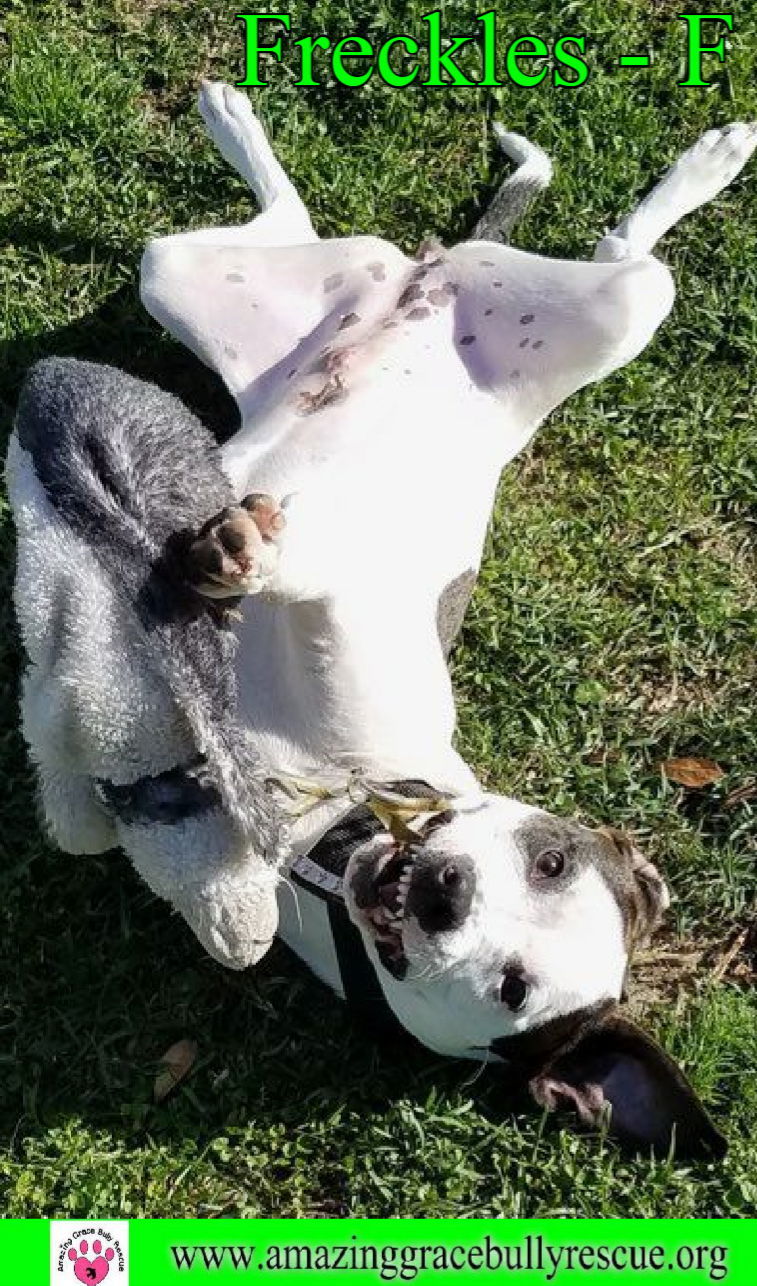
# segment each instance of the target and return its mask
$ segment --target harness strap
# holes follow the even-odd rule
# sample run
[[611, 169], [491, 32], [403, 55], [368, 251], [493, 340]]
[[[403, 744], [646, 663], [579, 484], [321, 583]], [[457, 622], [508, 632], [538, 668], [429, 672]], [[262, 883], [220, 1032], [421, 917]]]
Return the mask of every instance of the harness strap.
[[[337, 822], [319, 840], [309, 854], [295, 860], [290, 869], [290, 878], [309, 893], [325, 901], [345, 999], [350, 1008], [370, 1017], [371, 1024], [399, 1028], [400, 1024], [387, 1002], [373, 966], [367, 955], [361, 934], [349, 918], [344, 895], [343, 877], [351, 856], [358, 848], [376, 835], [386, 831], [386, 827], [368, 804], [359, 804]], [[389, 790], [401, 796], [435, 799], [438, 794], [424, 781], [406, 780], [390, 784]]]

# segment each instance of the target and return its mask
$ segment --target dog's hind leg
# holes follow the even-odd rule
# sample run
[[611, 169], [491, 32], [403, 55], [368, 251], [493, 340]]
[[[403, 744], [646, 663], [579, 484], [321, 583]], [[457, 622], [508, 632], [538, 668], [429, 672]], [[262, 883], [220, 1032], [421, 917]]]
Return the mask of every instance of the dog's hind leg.
[[475, 383], [489, 387], [509, 408], [514, 420], [529, 428], [514, 440], [518, 450], [533, 426], [570, 393], [609, 374], [641, 353], [672, 308], [675, 294], [672, 274], [651, 252], [656, 242], [677, 220], [718, 194], [739, 173], [757, 146], [757, 126], [737, 123], [704, 135], [671, 169], [635, 211], [597, 245], [593, 263], [571, 263], [523, 255], [506, 247], [469, 243], [451, 252], [458, 265], [457, 342], [473, 377]]
[[258, 246], [276, 246], [307, 243], [317, 240], [308, 212], [296, 189], [276, 157], [261, 122], [254, 113], [246, 95], [223, 83], [204, 81], [198, 99], [198, 104], [209, 135], [223, 157], [240, 174], [257, 198], [262, 213], [243, 226], [205, 229], [183, 234], [195, 243]]
[[734, 180], [757, 147], [757, 124], [733, 123], [722, 128], [708, 131], [673, 165], [649, 194], [615, 229], [598, 243], [594, 257], [599, 262], [640, 259], [649, 254], [656, 243], [672, 226], [687, 214], [711, 200]]

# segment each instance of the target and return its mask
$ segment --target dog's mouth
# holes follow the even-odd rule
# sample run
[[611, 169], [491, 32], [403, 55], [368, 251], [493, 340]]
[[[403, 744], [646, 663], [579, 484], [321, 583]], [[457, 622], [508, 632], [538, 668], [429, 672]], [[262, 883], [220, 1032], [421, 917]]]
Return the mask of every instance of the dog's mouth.
[[380, 963], [395, 979], [402, 980], [406, 975], [408, 963], [404, 947], [403, 934], [408, 894], [412, 878], [413, 857], [407, 847], [381, 857], [363, 898], [359, 899], [363, 920], [371, 931]]

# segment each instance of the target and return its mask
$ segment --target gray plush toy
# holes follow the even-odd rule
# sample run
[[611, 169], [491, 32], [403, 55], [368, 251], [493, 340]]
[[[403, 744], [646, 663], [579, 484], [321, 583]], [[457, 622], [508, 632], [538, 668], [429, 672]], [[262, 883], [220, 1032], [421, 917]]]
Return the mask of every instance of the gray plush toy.
[[42, 809], [52, 837], [66, 852], [95, 853], [122, 845], [149, 886], [182, 914], [207, 950], [223, 964], [240, 968], [257, 961], [269, 947], [277, 926], [276, 887], [286, 848], [286, 827], [267, 789], [247, 731], [237, 722], [233, 631], [178, 574], [172, 552], [184, 533], [196, 533], [209, 515], [234, 502], [212, 437], [179, 401], [159, 389], [108, 367], [73, 360], [49, 359], [32, 368], [23, 390], [7, 459], [8, 486], [19, 539], [14, 601], [29, 662], [23, 683], [22, 728], [39, 775]]

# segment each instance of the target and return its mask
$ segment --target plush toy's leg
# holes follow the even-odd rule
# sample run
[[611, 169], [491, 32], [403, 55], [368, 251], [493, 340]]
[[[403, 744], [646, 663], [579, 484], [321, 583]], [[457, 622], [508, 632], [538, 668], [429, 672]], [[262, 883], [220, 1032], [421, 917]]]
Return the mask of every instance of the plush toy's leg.
[[609, 234], [600, 241], [595, 252], [595, 261], [605, 261], [644, 258], [660, 238], [684, 216], [711, 200], [734, 180], [757, 147], [757, 124], [734, 123], [719, 129], [708, 131], [673, 165], [645, 199]]
[[137, 871], [156, 894], [170, 903], [183, 917], [209, 954], [224, 966], [238, 970], [256, 964], [270, 948], [276, 932], [278, 920], [276, 893], [279, 877], [276, 867], [258, 858], [225, 818], [210, 815], [185, 818], [174, 825], [143, 825], [118, 822], [118, 840], [129, 855]]
[[[17, 528], [16, 609], [28, 658], [23, 697], [23, 731], [39, 774], [43, 808], [50, 832], [63, 848], [94, 853], [121, 844], [150, 886], [181, 912], [208, 950], [221, 962], [240, 968], [262, 957], [275, 933], [277, 866], [283, 847], [280, 823], [265, 788], [265, 770], [245, 729], [237, 726], [232, 641], [204, 612], [195, 613], [162, 554], [177, 531], [197, 529], [203, 513], [231, 499], [212, 438], [181, 404], [164, 392], [113, 369], [67, 359], [48, 359], [31, 370], [22, 392], [7, 461], [7, 482]], [[266, 529], [260, 504], [252, 508]]]

